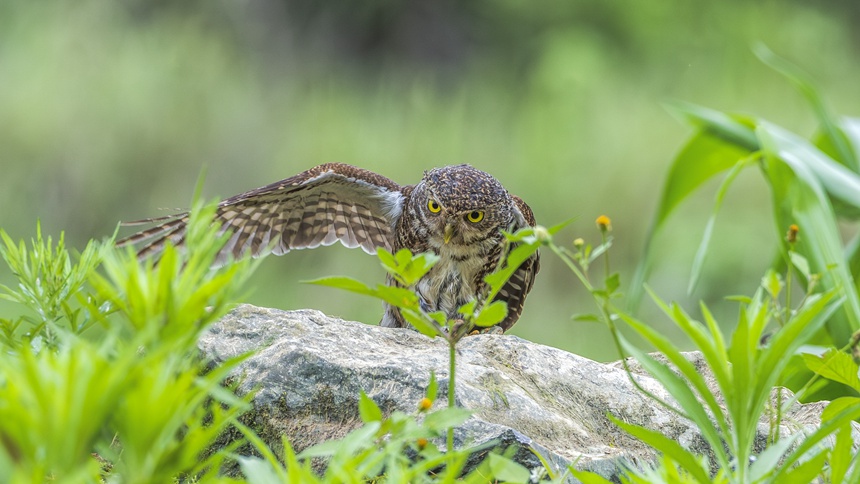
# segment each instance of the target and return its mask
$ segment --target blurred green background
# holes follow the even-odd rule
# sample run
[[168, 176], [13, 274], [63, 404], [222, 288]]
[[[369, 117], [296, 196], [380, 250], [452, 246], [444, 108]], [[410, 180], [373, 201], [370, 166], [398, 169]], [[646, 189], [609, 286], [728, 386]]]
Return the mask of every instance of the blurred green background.
[[[613, 265], [626, 284], [632, 278], [669, 164], [692, 130], [668, 116], [660, 102], [677, 98], [723, 110], [754, 113], [805, 135], [816, 129], [806, 105], [785, 80], [757, 61], [749, 49], [758, 40], [813, 73], [833, 107], [842, 113], [860, 114], [860, 3], [851, 0], [723, 2], [606, 0], [518, 2], [508, 0], [438, 1], [189, 0], [57, 1], [4, 0], [0, 5], [0, 226], [16, 239], [33, 237], [38, 218], [46, 235], [66, 232], [67, 244], [81, 249], [88, 239], [110, 236], [119, 221], [161, 215], [160, 208], [188, 207], [197, 179], [205, 169], [205, 197], [222, 198], [279, 180], [323, 162], [340, 161], [371, 169], [401, 183], [416, 183], [427, 168], [465, 162], [495, 175], [509, 190], [527, 200], [544, 226], [576, 218], [559, 236], [565, 244], [579, 236], [597, 244], [596, 216], [610, 215], [614, 228]], [[657, 240], [656, 268], [649, 281], [659, 294], [693, 308], [697, 299], [715, 305], [717, 315], [734, 316], [734, 304], [721, 300], [726, 295], [752, 292], [770, 261], [781, 228], [771, 227], [768, 196], [758, 175], [749, 170], [731, 190], [700, 285], [694, 295], [686, 296], [689, 268], [711, 204], [714, 184], [674, 215], [669, 228]], [[384, 280], [375, 258], [337, 246], [267, 259], [253, 279], [247, 302], [286, 309], [313, 307], [344, 318], [376, 323], [382, 312], [378, 302], [299, 281], [338, 273], [371, 282]], [[543, 268], [514, 334], [600, 360], [615, 359], [607, 330], [597, 324], [570, 322], [570, 314], [593, 311], [591, 299], [559, 262], [545, 252]], [[639, 314], [657, 327], [664, 324], [651, 303], [644, 302]], [[0, 316], [15, 315], [19, 308], [3, 303]], [[0, 282], [11, 283], [13, 276], [3, 269]]]

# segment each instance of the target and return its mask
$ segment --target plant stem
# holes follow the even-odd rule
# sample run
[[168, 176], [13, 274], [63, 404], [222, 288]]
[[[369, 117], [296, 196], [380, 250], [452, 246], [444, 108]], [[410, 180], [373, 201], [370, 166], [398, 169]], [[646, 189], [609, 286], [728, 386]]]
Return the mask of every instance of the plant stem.
[[[455, 373], [456, 369], [455, 360], [456, 356], [455, 341], [449, 339], [449, 371], [448, 392], [447, 396], [448, 402], [448, 408], [455, 408]], [[448, 455], [453, 456], [454, 438], [454, 430], [452, 426], [447, 429], [447, 451]]]
[[592, 295], [610, 332], [624, 370], [632, 384], [635, 388], [671, 412], [685, 418], [689, 418], [684, 412], [665, 401], [643, 387], [639, 383], [634, 377], [632, 372], [629, 367], [620, 338], [619, 332], [612, 319], [608, 302], [603, 299], [596, 296], [594, 287], [590, 283], [585, 273], [578, 268], [574, 262], [567, 254], [564, 248], [558, 246], [550, 242], [549, 247], [568, 267]]

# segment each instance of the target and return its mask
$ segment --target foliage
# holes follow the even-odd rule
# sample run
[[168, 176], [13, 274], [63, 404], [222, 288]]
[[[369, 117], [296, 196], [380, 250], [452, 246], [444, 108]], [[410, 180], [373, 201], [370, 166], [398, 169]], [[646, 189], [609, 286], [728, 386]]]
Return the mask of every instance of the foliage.
[[[617, 284], [606, 266], [606, 288], [594, 288], [588, 276], [591, 248], [575, 241], [576, 252], [550, 245], [591, 292], [602, 314], [585, 316], [580, 319], [605, 321], [622, 356], [631, 355], [673, 398], [668, 402], [646, 391], [659, 404], [696, 424], [713, 453], [713, 462], [657, 432], [610, 417], [617, 425], [662, 453], [662, 460], [651, 469], [630, 468], [624, 482], [809, 482], [818, 478], [830, 482], [854, 482], [860, 479], [860, 455], [853, 450], [852, 423], [860, 417], [858, 366], [845, 350], [858, 354], [858, 295], [854, 280], [858, 275], [856, 239], [843, 248], [838, 227], [839, 219], [856, 220], [860, 203], [860, 178], [857, 159], [860, 152], [860, 122], [853, 119], [838, 119], [828, 112], [817, 91], [798, 69], [759, 46], [758, 57], [793, 81], [810, 101], [823, 127], [814, 141], [807, 141], [773, 124], [747, 116], [735, 116], [685, 104], [672, 107], [701, 128], [677, 157], [670, 172], [651, 234], [661, 229], [670, 213], [706, 180], [729, 170], [716, 195], [716, 202], [692, 270], [690, 289], [701, 274], [717, 214], [728, 187], [744, 167], [759, 166], [769, 184], [774, 200], [774, 218], [781, 243], [780, 255], [752, 298], [735, 297], [741, 304], [739, 319], [728, 339], [706, 305], [699, 306], [705, 323], [697, 321], [675, 304], [666, 304], [651, 292], [652, 299], [702, 355], [717, 385], [711, 389], [703, 376], [664, 334], [614, 306]], [[821, 426], [813, 431], [782, 436], [783, 414], [801, 399], [821, 399], [822, 388], [835, 389], [837, 384], [842, 388], [823, 414]], [[619, 320], [658, 351], [666, 361], [650, 356], [615, 327]], [[758, 453], [755, 440], [761, 417], [770, 416], [770, 434], [766, 448]], [[792, 306], [793, 280], [799, 281], [806, 291], [796, 306]], [[573, 472], [585, 482], [607, 482], [595, 474]], [[632, 290], [635, 303], [637, 286], [650, 266], [647, 257]], [[781, 386], [791, 382], [798, 394], [785, 399]]]
[[[808, 261], [810, 272], [820, 274], [824, 289], [844, 288], [845, 305], [827, 324], [824, 336], [833, 344], [845, 344], [852, 333], [860, 329], [860, 302], [854, 280], [860, 273], [860, 236], [843, 246], [838, 225], [839, 220], [858, 220], [860, 210], [860, 119], [835, 117], [826, 107], [819, 93], [801, 70], [761, 46], [755, 50], [759, 57], [795, 84], [810, 102], [821, 125], [820, 132], [811, 140], [806, 140], [768, 121], [747, 116], [733, 115], [679, 102], [669, 106], [672, 111], [699, 129], [676, 158], [669, 172], [658, 211], [652, 225], [652, 236], [662, 228], [670, 214], [696, 189], [708, 180], [723, 172], [729, 170], [717, 194], [715, 205], [692, 269], [690, 288], [695, 286], [707, 255], [717, 213], [729, 186], [741, 170], [754, 166], [760, 169], [771, 190], [774, 210], [773, 219], [780, 238], [788, 226], [796, 224], [803, 236], [793, 249]], [[649, 250], [646, 246], [646, 256], [632, 285], [634, 303], [639, 297], [639, 289], [650, 267]], [[783, 241], [774, 269], [790, 265], [788, 242]]]
[[50, 479], [66, 482], [167, 482], [186, 476], [215, 478], [226, 453], [209, 451], [213, 441], [247, 405], [220, 385], [242, 357], [210, 370], [197, 354], [196, 343], [201, 332], [225, 313], [251, 267], [245, 261], [217, 270], [209, 269], [224, 240], [216, 237], [210, 224], [214, 207], [196, 208], [189, 223], [186, 252], [167, 246], [157, 265], [151, 260], [140, 263], [133, 252], [113, 249], [113, 241], [91, 242], [79, 257], [70, 256], [61, 236], [56, 245], [42, 238], [40, 230], [28, 248], [23, 242], [16, 245], [3, 230], [0, 254], [19, 279], [17, 287], [0, 287], [3, 297], [20, 303], [31, 312], [13, 321], [3, 321], [3, 346], [0, 361], [0, 482], [43, 482]]
[[[412, 415], [397, 411], [384, 418], [380, 408], [362, 392], [358, 408], [364, 425], [339, 440], [321, 443], [296, 454], [286, 437], [283, 441], [283, 465], [265, 444], [257, 439], [248, 428], [241, 429], [262, 454], [263, 458], [239, 457], [243, 472], [249, 483], [256, 484], [283, 482], [323, 483], [346, 482], [449, 482], [458, 481], [475, 483], [496, 480], [506, 482], [526, 482], [529, 478], [529, 471], [506, 457], [507, 453], [490, 452], [479, 466], [464, 476], [464, 467], [468, 459], [474, 452], [488, 452], [493, 444], [442, 452], [432, 440], [445, 435], [448, 429], [463, 423], [472, 413], [463, 408], [451, 407], [430, 411], [436, 395], [436, 379], [432, 376], [425, 397]], [[326, 458], [326, 469], [320, 476], [312, 469], [313, 458]]]

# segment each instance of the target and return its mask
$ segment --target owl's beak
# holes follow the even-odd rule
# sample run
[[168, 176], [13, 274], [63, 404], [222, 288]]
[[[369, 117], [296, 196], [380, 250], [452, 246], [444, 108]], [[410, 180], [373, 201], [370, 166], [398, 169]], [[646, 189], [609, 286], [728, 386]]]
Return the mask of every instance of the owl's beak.
[[444, 231], [444, 235], [443, 240], [445, 244], [448, 244], [453, 234], [453, 232], [454, 228], [452, 224], [446, 224]]

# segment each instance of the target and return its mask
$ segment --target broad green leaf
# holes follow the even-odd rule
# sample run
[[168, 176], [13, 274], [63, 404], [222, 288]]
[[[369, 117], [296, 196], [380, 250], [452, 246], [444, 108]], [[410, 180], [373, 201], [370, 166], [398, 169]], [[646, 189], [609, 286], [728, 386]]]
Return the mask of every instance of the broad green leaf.
[[490, 471], [495, 479], [505, 482], [521, 483], [528, 482], [530, 477], [530, 473], [528, 469], [516, 462], [504, 456], [495, 453], [491, 453], [487, 455]]
[[620, 274], [616, 272], [612, 274], [607, 278], [605, 282], [606, 286], [606, 290], [609, 294], [613, 294], [620, 286]]
[[384, 248], [382, 247], [378, 247], [376, 252], [377, 256], [384, 268], [389, 269], [396, 270], [398, 265], [393, 254]]
[[495, 301], [481, 309], [477, 317], [473, 322], [476, 326], [483, 327], [489, 327], [500, 323], [507, 315], [508, 310], [506, 301]]
[[633, 436], [657, 450], [668, 456], [676, 462], [685, 470], [691, 474], [697, 481], [703, 484], [710, 484], [711, 482], [708, 469], [703, 468], [701, 463], [695, 454], [686, 449], [677, 441], [667, 437], [662, 433], [624, 422], [610, 414], [608, 417], [612, 422]]
[[771, 268], [762, 279], [761, 285], [767, 292], [771, 298], [777, 298], [782, 291], [785, 284], [780, 274]]
[[303, 283], [319, 285], [337, 288], [360, 294], [369, 295], [374, 295], [375, 291], [370, 287], [359, 281], [352, 278], [341, 276], [332, 276], [306, 281], [302, 281]]
[[469, 316], [473, 315], [475, 308], [477, 304], [477, 300], [473, 299], [458, 308], [458, 313], [464, 315]]
[[423, 423], [425, 427], [433, 431], [440, 432], [447, 430], [448, 428], [455, 427], [462, 424], [471, 416], [472, 412], [467, 409], [459, 407], [449, 407], [427, 414]]
[[396, 307], [410, 309], [417, 309], [419, 302], [418, 296], [411, 290], [399, 287], [379, 285], [371, 294]]
[[857, 391], [860, 391], [860, 377], [858, 377], [858, 366], [848, 354], [835, 349], [831, 349], [822, 356], [807, 354], [802, 355], [804, 362], [810, 370], [826, 378], [845, 384]]
[[360, 392], [359, 407], [359, 411], [362, 421], [366, 423], [381, 421], [383, 417], [382, 412], [378, 405], [370, 398], [366, 394], [363, 390]]
[[401, 309], [401, 313], [407, 321], [421, 333], [431, 338], [441, 335], [439, 330], [424, 318], [422, 314], [411, 309]]

